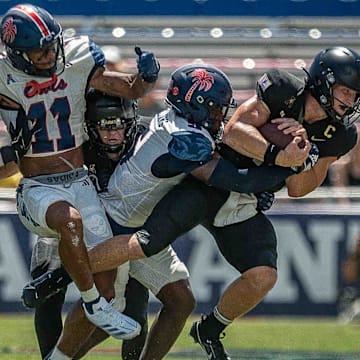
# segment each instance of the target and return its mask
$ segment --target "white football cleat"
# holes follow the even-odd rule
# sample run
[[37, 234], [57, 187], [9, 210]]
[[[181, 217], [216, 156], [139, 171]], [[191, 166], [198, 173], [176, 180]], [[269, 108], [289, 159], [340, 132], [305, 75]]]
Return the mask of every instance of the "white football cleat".
[[107, 302], [104, 297], [99, 297], [96, 301], [89, 303], [83, 303], [83, 308], [88, 320], [100, 328], [113, 337], [117, 339], [128, 340], [133, 338], [140, 334], [141, 328], [140, 324], [131, 318], [117, 311], [112, 307], [111, 303]]

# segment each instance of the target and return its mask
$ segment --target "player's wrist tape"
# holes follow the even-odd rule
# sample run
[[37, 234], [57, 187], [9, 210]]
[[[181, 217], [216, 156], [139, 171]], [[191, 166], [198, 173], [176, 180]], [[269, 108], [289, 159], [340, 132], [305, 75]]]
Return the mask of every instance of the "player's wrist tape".
[[0, 166], [2, 166], [8, 163], [13, 161], [17, 162], [18, 158], [17, 159], [16, 153], [12, 146], [5, 146], [1, 148], [0, 149]]
[[281, 150], [278, 146], [272, 143], [270, 143], [266, 150], [265, 154], [264, 155], [264, 159], [263, 164], [266, 165], [275, 165], [275, 161], [276, 157]]

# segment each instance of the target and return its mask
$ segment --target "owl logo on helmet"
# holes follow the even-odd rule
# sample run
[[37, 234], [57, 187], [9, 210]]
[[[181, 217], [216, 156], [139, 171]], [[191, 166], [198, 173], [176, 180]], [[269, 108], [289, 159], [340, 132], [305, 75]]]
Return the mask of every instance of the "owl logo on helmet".
[[217, 132], [222, 123], [225, 119], [229, 108], [236, 108], [236, 103], [233, 97], [233, 92], [232, 87], [228, 78], [222, 71], [211, 65], [207, 64], [189, 64], [176, 69], [172, 74], [169, 83], [166, 100], [165, 100], [168, 105], [175, 110], [178, 115], [184, 117], [188, 122], [205, 128], [212, 132]]
[[[61, 25], [45, 10], [39, 7], [28, 4], [20, 4], [9, 9], [2, 18], [1, 25], [1, 40], [6, 50], [7, 56], [11, 63], [15, 68], [24, 72], [27, 74], [37, 76], [50, 77], [56, 72], [60, 73], [64, 70], [65, 62], [63, 41]], [[44, 48], [53, 44], [55, 45], [57, 62], [49, 69], [37, 69], [27, 56], [27, 52]]]
[[[356, 118], [359, 114], [360, 78], [360, 55], [352, 49], [341, 47], [333, 47], [321, 51], [315, 57], [308, 71], [304, 69], [306, 73], [306, 88], [310, 90], [311, 95], [315, 98], [328, 115], [334, 121], [340, 121], [347, 124], [352, 122], [351, 118]], [[342, 85], [357, 92], [357, 99], [351, 107], [343, 103], [342, 107], [346, 112], [343, 114], [339, 114], [333, 109], [334, 101], [333, 88], [335, 84]]]

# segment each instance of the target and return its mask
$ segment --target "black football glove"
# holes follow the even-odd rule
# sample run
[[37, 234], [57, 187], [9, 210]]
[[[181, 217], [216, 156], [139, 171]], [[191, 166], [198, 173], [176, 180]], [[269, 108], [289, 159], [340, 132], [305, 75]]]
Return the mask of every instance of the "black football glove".
[[12, 142], [12, 146], [16, 154], [18, 160], [22, 158], [27, 152], [30, 147], [32, 141], [32, 137], [36, 132], [40, 131], [40, 127], [37, 122], [30, 129], [28, 119], [23, 111], [19, 111], [16, 121], [15, 129], [11, 122], [9, 128], [9, 133], [11, 137]]
[[143, 50], [142, 51], [140, 47], [136, 46], [135, 51], [138, 56], [137, 61], [137, 65], [138, 71], [141, 76], [143, 80], [149, 83], [153, 83], [157, 81], [160, 69], [160, 65], [158, 61], [153, 53], [149, 51]]
[[266, 211], [270, 209], [274, 203], [275, 201], [275, 196], [273, 192], [263, 191], [264, 192], [256, 193], [255, 195], [257, 199], [257, 205], [256, 210], [259, 212]]
[[66, 291], [67, 286], [72, 282], [72, 280], [67, 273], [63, 267], [61, 267], [52, 271], [48, 271], [25, 285], [23, 289], [21, 298], [23, 302], [23, 305], [27, 308], [35, 308], [43, 303], [48, 299], [56, 294], [61, 291]]
[[2, 158], [3, 164], [13, 161], [18, 162], [27, 152], [30, 147], [32, 141], [32, 137], [36, 132], [40, 131], [40, 127], [37, 123], [31, 128], [29, 127], [29, 123], [27, 118], [24, 112], [20, 110], [17, 115], [15, 127], [11, 122], [8, 129], [11, 139], [11, 146], [5, 146], [0, 149], [0, 153]]
[[316, 144], [311, 142], [311, 147], [308, 158], [304, 161], [303, 165], [298, 167], [292, 167], [295, 173], [299, 173], [304, 171], [308, 171], [313, 167], [315, 166], [319, 159], [319, 150]]

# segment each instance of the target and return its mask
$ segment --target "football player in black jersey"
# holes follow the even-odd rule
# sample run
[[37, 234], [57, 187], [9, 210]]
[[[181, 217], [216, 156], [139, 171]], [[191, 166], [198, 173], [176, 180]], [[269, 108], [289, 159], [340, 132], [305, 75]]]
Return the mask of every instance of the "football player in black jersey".
[[[355, 126], [351, 123], [358, 113], [360, 89], [360, 55], [353, 50], [341, 47], [335, 47], [323, 50], [316, 55], [308, 71], [305, 71], [305, 80], [300, 79], [285, 71], [274, 69], [267, 71], [257, 82], [255, 95], [239, 107], [225, 129], [223, 140], [224, 145], [221, 152], [231, 154], [231, 150], [226, 145], [248, 157], [235, 156], [239, 167], [250, 166], [249, 159], [255, 159], [269, 165], [287, 166], [285, 152], [269, 143], [256, 129], [270, 120], [289, 132], [297, 128], [299, 123], [307, 130], [309, 140], [317, 145], [319, 152], [319, 160], [312, 168], [285, 179], [289, 196], [296, 197], [304, 196], [320, 185], [325, 178], [330, 164], [346, 153], [355, 146], [357, 138]], [[226, 289], [213, 312], [201, 320], [194, 323], [191, 334], [204, 348], [207, 339], [218, 339], [222, 331], [236, 318], [245, 314], [258, 304], [273, 287], [277, 281], [276, 254], [276, 238], [274, 230], [270, 222], [261, 212], [243, 222], [214, 229], [216, 240], [226, 259], [242, 273], [242, 277], [236, 280]], [[256, 232], [252, 229], [263, 229]], [[209, 359], [215, 359], [209, 354]]]
[[[235, 162], [239, 168], [247, 168], [259, 163], [266, 166], [290, 166], [289, 159], [285, 151], [268, 142], [257, 129], [267, 122], [279, 123], [279, 128], [288, 133], [298, 130], [300, 125], [306, 129], [309, 140], [317, 146], [319, 159], [308, 170], [289, 177], [285, 180], [289, 196], [300, 197], [309, 193], [323, 182], [330, 164], [354, 147], [357, 140], [357, 133], [352, 121], [358, 114], [360, 87], [360, 55], [351, 49], [337, 47], [323, 50], [316, 55], [308, 71], [305, 70], [305, 80], [300, 79], [285, 71], [277, 69], [268, 70], [258, 81], [256, 87], [256, 94], [240, 106], [225, 127], [223, 142], [219, 147], [219, 153]], [[209, 359], [229, 359], [220, 340], [222, 332], [233, 320], [246, 314], [258, 304], [275, 285], [277, 278], [277, 266], [276, 235], [270, 220], [261, 212], [243, 219], [225, 218], [232, 212], [225, 208], [227, 203], [216, 213], [215, 220], [205, 214], [192, 212], [191, 198], [203, 207], [216, 212], [215, 202], [217, 191], [203, 188], [202, 193], [200, 184], [189, 186], [190, 190], [185, 190], [184, 184], [166, 196], [154, 211], [145, 227], [151, 234], [151, 238], [161, 238], [161, 234], [155, 232], [154, 224], [161, 212], [171, 213], [171, 197], [178, 198], [178, 194], [192, 193], [191, 197], [185, 199], [183, 194], [181, 201], [188, 202], [188, 211], [192, 224], [198, 220], [213, 234], [223, 256], [243, 275], [237, 279], [224, 291], [212, 312], [193, 324], [190, 334], [205, 350]], [[181, 225], [176, 226], [183, 231], [186, 227], [186, 218]], [[176, 237], [178, 233], [172, 233], [172, 237]], [[285, 185], [279, 184], [278, 189]]]

